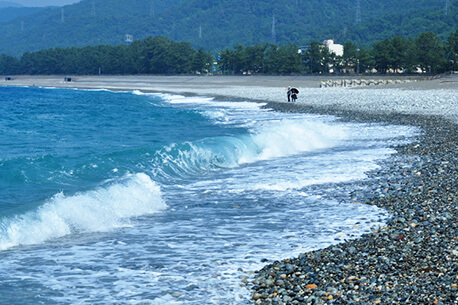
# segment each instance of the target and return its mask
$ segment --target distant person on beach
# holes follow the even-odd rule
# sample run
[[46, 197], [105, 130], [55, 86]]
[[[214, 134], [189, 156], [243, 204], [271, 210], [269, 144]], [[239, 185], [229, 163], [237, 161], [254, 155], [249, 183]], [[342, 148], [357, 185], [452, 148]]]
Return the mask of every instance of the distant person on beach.
[[296, 102], [297, 98], [297, 93], [298, 95], [299, 91], [297, 88], [290, 88], [292, 102]]
[[292, 95], [291, 90], [291, 86], [288, 86], [287, 89], [287, 101], [290, 102], [291, 100], [291, 93]]

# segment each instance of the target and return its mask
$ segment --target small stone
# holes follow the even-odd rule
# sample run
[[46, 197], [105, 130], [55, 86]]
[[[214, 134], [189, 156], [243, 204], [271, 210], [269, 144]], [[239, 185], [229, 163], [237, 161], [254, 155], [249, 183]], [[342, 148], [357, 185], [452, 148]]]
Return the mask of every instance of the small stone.
[[316, 289], [317, 287], [317, 285], [315, 284], [308, 284], [307, 286], [306, 284], [306, 289]]
[[288, 263], [287, 263], [285, 267], [286, 268], [286, 272], [287, 271], [290, 273], [294, 272], [294, 266], [292, 264]]
[[262, 297], [262, 295], [258, 293], [254, 293], [252, 297], [252, 299], [256, 301], [257, 300], [261, 299]]
[[351, 254], [354, 254], [356, 252], [356, 248], [352, 246], [348, 248], [348, 252]]

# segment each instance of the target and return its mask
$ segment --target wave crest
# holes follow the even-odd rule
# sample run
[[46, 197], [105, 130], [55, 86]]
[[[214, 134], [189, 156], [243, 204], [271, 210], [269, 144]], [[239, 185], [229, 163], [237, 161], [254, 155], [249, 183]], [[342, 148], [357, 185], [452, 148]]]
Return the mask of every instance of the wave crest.
[[170, 179], [192, 175], [198, 175], [205, 171], [212, 171], [222, 168], [233, 168], [243, 164], [247, 164], [265, 160], [290, 156], [306, 152], [332, 147], [338, 144], [341, 140], [346, 138], [346, 133], [343, 129], [333, 125], [302, 120], [285, 120], [266, 124], [258, 128], [251, 133], [235, 136], [210, 138], [194, 142], [176, 143], [162, 149], [156, 153], [152, 161], [154, 175]]
[[128, 224], [128, 218], [159, 212], [167, 207], [162, 197], [160, 188], [145, 174], [139, 173], [134, 175], [129, 175], [121, 182], [102, 188], [70, 196], [66, 196], [61, 193], [57, 194], [47, 202], [36, 210], [12, 218], [0, 220], [0, 250], [4, 250], [15, 246], [22, 245], [38, 244], [54, 238], [62, 237], [69, 234], [85, 232], [98, 232], [109, 231]]

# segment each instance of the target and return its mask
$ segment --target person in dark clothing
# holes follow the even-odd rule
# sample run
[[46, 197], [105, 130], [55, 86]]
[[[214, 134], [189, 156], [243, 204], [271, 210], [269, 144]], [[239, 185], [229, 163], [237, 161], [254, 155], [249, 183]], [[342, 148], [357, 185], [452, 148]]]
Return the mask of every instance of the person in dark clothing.
[[290, 88], [292, 102], [296, 102], [297, 98], [297, 93], [298, 95], [299, 91], [297, 88]]
[[291, 94], [292, 96], [291, 90], [291, 86], [288, 86], [287, 89], [287, 101], [290, 102], [291, 100]]

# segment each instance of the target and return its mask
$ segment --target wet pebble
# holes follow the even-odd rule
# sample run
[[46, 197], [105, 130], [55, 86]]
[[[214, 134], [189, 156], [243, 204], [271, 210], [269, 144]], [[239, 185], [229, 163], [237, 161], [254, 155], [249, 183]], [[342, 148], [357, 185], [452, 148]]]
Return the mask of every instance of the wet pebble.
[[[349, 120], [375, 121], [420, 126], [423, 132], [414, 143], [396, 147], [397, 153], [389, 160], [382, 163], [380, 169], [369, 174], [377, 178], [377, 185], [362, 185], [348, 197], [362, 203], [375, 205], [387, 209], [392, 215], [386, 226], [360, 238], [319, 250], [302, 254], [295, 258], [271, 264], [258, 271], [253, 283], [265, 282], [264, 286], [254, 284], [252, 298], [258, 304], [442, 304], [458, 304], [458, 232], [457, 228], [458, 184], [458, 125], [438, 117], [395, 115], [378, 115], [350, 112], [338, 112]], [[315, 111], [323, 114], [323, 108]], [[336, 114], [331, 109], [328, 114]]]

